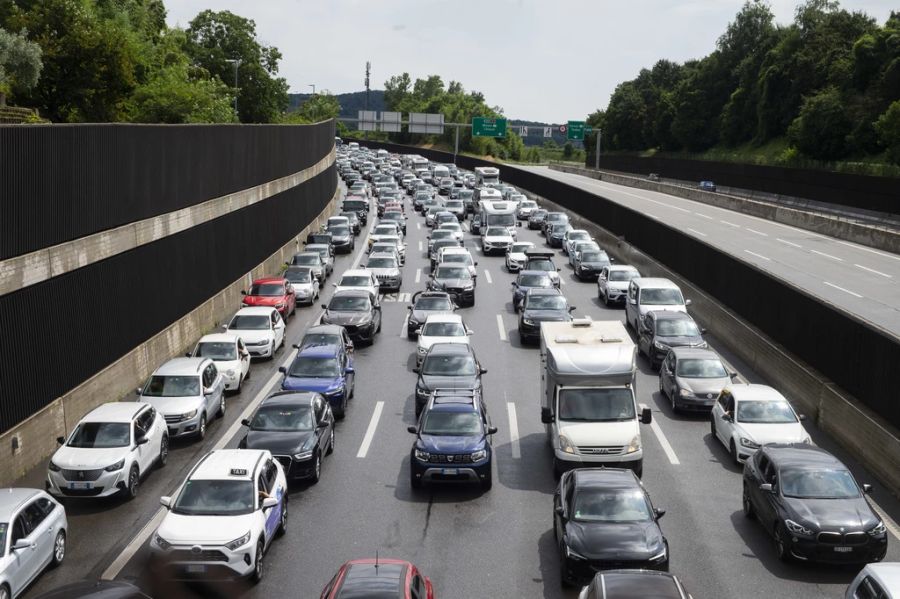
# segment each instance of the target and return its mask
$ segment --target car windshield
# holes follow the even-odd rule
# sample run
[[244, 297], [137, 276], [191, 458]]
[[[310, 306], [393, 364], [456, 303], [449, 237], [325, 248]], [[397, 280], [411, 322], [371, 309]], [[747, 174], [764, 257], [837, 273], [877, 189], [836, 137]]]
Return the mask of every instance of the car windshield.
[[253, 512], [255, 500], [254, 485], [250, 480], [188, 480], [181, 491], [172, 508], [173, 513], [186, 515], [225, 516], [249, 514]]
[[606, 254], [602, 252], [591, 251], [581, 252], [581, 261], [591, 263], [607, 263], [609, 262], [608, 258]]
[[448, 311], [452, 309], [452, 303], [448, 298], [438, 297], [427, 297], [418, 299], [414, 307], [415, 310], [428, 311], [434, 311], [443, 310]]
[[308, 333], [302, 338], [301, 347], [328, 345], [341, 345], [342, 343], [340, 335], [327, 333]]
[[344, 275], [340, 281], [340, 286], [349, 287], [366, 287], [372, 284], [371, 282], [371, 278], [367, 276], [357, 275]]
[[386, 257], [378, 257], [376, 258], [370, 258], [368, 262], [367, 267], [372, 268], [397, 268], [397, 263], [394, 258]]
[[452, 253], [450, 254], [444, 254], [442, 257], [442, 262], [449, 263], [456, 263], [469, 265], [473, 264], [473, 261], [471, 255], [466, 253]]
[[390, 220], [399, 222], [403, 217], [402, 212], [392, 211], [388, 212], [385, 212], [383, 216], [383, 220]]
[[307, 269], [289, 269], [284, 273], [285, 278], [293, 284], [304, 283], [309, 283], [311, 280], [311, 272]]
[[432, 232], [431, 237], [433, 241], [451, 238], [454, 232], [447, 229], [439, 229]]
[[110, 423], [84, 422], [79, 424], [68, 441], [67, 446], [75, 448], [103, 448], [126, 447], [130, 445], [130, 423]]
[[453, 266], [438, 266], [435, 275], [435, 279], [471, 279], [468, 268]]
[[500, 236], [509, 237], [509, 232], [506, 227], [492, 227], [494, 226], [486, 228], [485, 236]]
[[538, 209], [532, 214], [531, 218], [536, 220], [545, 218], [547, 215], [547, 211], [542, 209]]
[[482, 423], [478, 413], [474, 411], [464, 412], [448, 412], [431, 410], [425, 413], [421, 431], [422, 434], [446, 436], [465, 436], [480, 435], [482, 431]]
[[514, 243], [510, 248], [509, 253], [523, 253], [529, 248], [533, 247], [533, 244], [529, 243]]
[[527, 274], [518, 276], [518, 283], [520, 287], [550, 287], [552, 283], [549, 277], [545, 275], [531, 274]]
[[270, 328], [271, 321], [269, 315], [235, 315], [227, 328], [231, 330], [266, 330]]
[[392, 225], [380, 225], [375, 228], [372, 234], [375, 235], [392, 235], [396, 234], [396, 227]]
[[436, 337], [459, 337], [467, 335], [465, 329], [462, 324], [454, 322], [427, 322], [423, 328], [422, 335], [427, 337], [431, 336]]
[[652, 520], [652, 516], [648, 503], [643, 494], [638, 490], [591, 488], [583, 488], [576, 491], [573, 503], [573, 516], [576, 521], [593, 522], [648, 522]]
[[558, 402], [558, 419], [565, 421], [627, 421], [635, 418], [634, 400], [631, 391], [625, 388], [564, 388], [559, 391]]
[[657, 321], [656, 326], [656, 331], [657, 335], [665, 337], [686, 336], [699, 336], [700, 332], [697, 326], [693, 321], [685, 319], [679, 319], [675, 320], [669, 319], [662, 319]]
[[534, 295], [527, 298], [525, 306], [526, 309], [537, 310], [566, 310], [566, 301], [564, 297], [556, 295]]
[[813, 499], [836, 499], [853, 498], [859, 496], [859, 489], [853, 477], [849, 471], [832, 469], [819, 470], [805, 469], [788, 469], [780, 472], [778, 480], [782, 490], [782, 494], [786, 497]]
[[279, 283], [265, 283], [263, 284], [256, 284], [252, 285], [249, 294], [251, 296], [284, 296], [284, 286]]
[[141, 395], [156, 397], [175, 397], [200, 396], [200, 377], [195, 375], [183, 376], [177, 376], [155, 375], [150, 378]]
[[196, 357], [205, 357], [214, 360], [237, 360], [236, 346], [233, 341], [215, 342], [202, 342], [198, 344], [195, 354]]
[[308, 405], [293, 406], [273, 405], [262, 405], [251, 420], [250, 428], [253, 430], [279, 432], [303, 431], [312, 431], [314, 427], [312, 413]]
[[321, 256], [318, 253], [314, 254], [297, 255], [293, 257], [293, 264], [298, 265], [319, 265], [321, 261]]
[[568, 237], [570, 241], [579, 240], [586, 240], [591, 238], [588, 232], [582, 231], [573, 231], [569, 233]]
[[441, 230], [453, 232], [453, 233], [461, 231], [461, 227], [459, 223], [455, 221], [451, 221], [449, 222], [445, 222], [440, 225], [438, 230]]
[[470, 376], [476, 374], [476, 367], [474, 358], [469, 355], [452, 355], [439, 354], [427, 356], [422, 367], [422, 374], [429, 375]]
[[330, 228], [331, 233], [335, 236], [345, 236], [345, 237], [350, 235], [350, 231], [348, 225], [332, 225]]
[[473, 196], [474, 192], [471, 190], [460, 190], [459, 193], [459, 197], [463, 199], [471, 199]]
[[640, 277], [639, 273], [636, 271], [622, 271], [617, 270], [609, 272], [608, 280], [613, 281], [629, 281], [633, 278]]
[[366, 297], [346, 296], [334, 296], [329, 303], [328, 309], [332, 311], [367, 311], [369, 308], [369, 302]]
[[688, 378], [720, 378], [727, 377], [727, 373], [721, 361], [717, 359], [682, 359], [678, 361], [676, 371], [677, 376]]
[[651, 289], [643, 289], [640, 294], [640, 303], [643, 305], [683, 305], [684, 301], [680, 290], [667, 288]]
[[797, 422], [797, 418], [790, 406], [786, 401], [769, 401], [748, 400], [744, 401], [739, 401], [737, 405], [737, 421], [744, 423], [766, 424], [787, 423]]
[[334, 357], [320, 357], [298, 356], [291, 365], [288, 371], [288, 376], [302, 378], [333, 378], [340, 375], [340, 370], [338, 362]]
[[548, 259], [530, 259], [526, 267], [530, 270], [538, 270], [548, 272], [552, 271], [556, 272], [556, 268], [552, 261]]
[[354, 210], [358, 211], [366, 208], [368, 204], [364, 201], [358, 200], [354, 200], [350, 201], [345, 201], [343, 205], [345, 209]]
[[452, 200], [447, 202], [446, 207], [448, 208], [459, 209], [463, 208], [463, 204], [462, 201], [456, 200]]

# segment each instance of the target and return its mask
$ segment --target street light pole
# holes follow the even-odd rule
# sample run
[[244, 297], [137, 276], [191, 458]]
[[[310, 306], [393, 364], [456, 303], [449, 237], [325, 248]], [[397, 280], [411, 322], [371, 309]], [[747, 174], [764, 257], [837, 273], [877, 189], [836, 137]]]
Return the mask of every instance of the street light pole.
[[226, 62], [233, 64], [234, 68], [234, 86], [235, 90], [234, 101], [234, 111], [236, 120], [239, 122], [238, 105], [238, 68], [242, 61], [241, 59], [226, 59]]
[[595, 158], [595, 169], [599, 170], [601, 145], [602, 131], [603, 130], [598, 128], [597, 133], [596, 141]]
[[316, 85], [314, 84], [308, 84], [308, 86], [312, 87], [312, 95], [315, 95], [316, 93]]

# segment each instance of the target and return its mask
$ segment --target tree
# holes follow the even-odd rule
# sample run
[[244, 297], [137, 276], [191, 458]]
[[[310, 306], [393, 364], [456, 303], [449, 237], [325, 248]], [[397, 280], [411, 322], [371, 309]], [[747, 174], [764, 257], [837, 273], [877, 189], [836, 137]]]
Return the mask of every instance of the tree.
[[571, 141], [567, 141], [563, 147], [563, 157], [568, 159], [572, 157], [575, 151], [574, 147]]
[[643, 126], [646, 110], [646, 104], [635, 83], [631, 81], [620, 84], [613, 93], [605, 113], [605, 136], [610, 142], [611, 148], [627, 150], [637, 150], [645, 148], [646, 144], [643, 135]]
[[837, 88], [831, 87], [805, 99], [798, 116], [791, 125], [788, 132], [789, 139], [803, 153], [816, 159], [831, 160], [841, 158], [847, 154], [848, 150], [846, 139], [851, 130], [851, 124], [846, 114], [844, 105]]
[[893, 102], [885, 112], [878, 119], [875, 123], [874, 127], [878, 135], [880, 143], [887, 151], [888, 158], [895, 164], [900, 165], [900, 99]]
[[256, 37], [255, 22], [227, 11], [204, 10], [192, 20], [187, 31], [186, 51], [195, 63], [224, 82], [234, 85], [234, 65], [227, 60], [239, 60], [237, 90], [240, 122], [273, 122], [288, 106], [287, 85], [285, 80], [276, 76], [282, 55], [276, 47], [260, 45]]
[[137, 88], [132, 98], [129, 120], [134, 122], [157, 123], [225, 123], [234, 121], [234, 114], [230, 89], [217, 79], [192, 78], [187, 64], [174, 64], [157, 71], [149, 82]]
[[310, 123], [314, 123], [338, 117], [341, 107], [336, 98], [332, 95], [328, 93], [315, 94], [311, 97], [299, 107], [297, 112], [303, 122]]
[[0, 106], [5, 105], [5, 95], [16, 90], [27, 91], [33, 88], [37, 84], [42, 67], [40, 45], [27, 40], [25, 33], [15, 34], [0, 28]]

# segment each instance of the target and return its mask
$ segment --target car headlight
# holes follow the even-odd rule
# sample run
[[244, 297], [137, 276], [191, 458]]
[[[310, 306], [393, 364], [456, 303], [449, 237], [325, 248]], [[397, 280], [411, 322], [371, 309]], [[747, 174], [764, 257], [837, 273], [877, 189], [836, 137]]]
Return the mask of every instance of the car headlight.
[[626, 449], [626, 453], [635, 453], [641, 449], [641, 440], [640, 435], [635, 435], [631, 440], [627, 448]]
[[424, 355], [427, 353], [427, 349], [425, 347], [419, 346], [417, 348], [417, 353], [420, 355]]
[[284, 302], [276, 304], [275, 308], [279, 310], [284, 309], [286, 305]]
[[750, 449], [759, 449], [759, 444], [755, 442], [751, 439], [744, 437], [740, 437], [740, 441], [741, 445]]
[[564, 435], [559, 435], [559, 449], [566, 453], [573, 454], [577, 454], [577, 450], [568, 438]]
[[880, 521], [876, 526], [871, 529], [867, 531], [870, 536], [880, 536], [886, 534], [886, 527], [884, 523]]
[[249, 542], [252, 534], [248, 531], [246, 534], [230, 542], [225, 544], [225, 547], [231, 551], [235, 551], [236, 550]]
[[415, 458], [421, 461], [425, 461], [426, 462], [430, 460], [430, 453], [423, 451], [419, 449], [415, 449], [414, 454]]
[[475, 289], [474, 288], [474, 283], [470, 283], [463, 287], [463, 290], [467, 291]]
[[683, 388], [679, 390], [679, 396], [687, 398], [694, 397], [694, 393], [687, 389]]
[[235, 372], [235, 370], [234, 369], [230, 369], [225, 371], [228, 376], [230, 377], [234, 376]]
[[423, 388], [417, 387], [416, 390], [416, 394], [418, 397], [422, 397], [427, 398], [430, 394], [429, 390]]
[[157, 533], [154, 538], [155, 543], [161, 550], [167, 550], [173, 545], [164, 539]]
[[574, 551], [566, 545], [565, 547], [566, 557], [569, 559], [580, 560], [587, 561], [587, 558], [578, 553]]
[[789, 532], [796, 535], [810, 536], [814, 535], [813, 534], [812, 530], [804, 526], [789, 519], [785, 519], [785, 525]]
[[196, 409], [191, 411], [181, 414], [181, 419], [183, 420], [187, 420], [192, 418], [197, 415], [198, 410]]
[[111, 465], [104, 468], [105, 471], [109, 472], [113, 472], [123, 469], [125, 462], [124, 458]]
[[671, 348], [667, 345], [658, 341], [654, 341], [654, 344], [653, 344], [656, 349], [663, 350], [667, 350]]
[[663, 547], [662, 551], [650, 557], [649, 561], [653, 563], [659, 563], [664, 562], [667, 558], [667, 548]]
[[52, 471], [53, 472], [58, 472], [62, 469], [51, 460], [48, 464], [48, 470]]
[[486, 450], [480, 450], [472, 453], [470, 457], [471, 461], [476, 462], [482, 460], [486, 458], [487, 454]]
[[535, 324], [533, 319], [523, 317], [522, 322], [523, 320], [523, 324], [530, 326], [532, 326]]
[[311, 459], [314, 450], [310, 449], [310, 450], [305, 451], [292, 455], [293, 459], [300, 461]]

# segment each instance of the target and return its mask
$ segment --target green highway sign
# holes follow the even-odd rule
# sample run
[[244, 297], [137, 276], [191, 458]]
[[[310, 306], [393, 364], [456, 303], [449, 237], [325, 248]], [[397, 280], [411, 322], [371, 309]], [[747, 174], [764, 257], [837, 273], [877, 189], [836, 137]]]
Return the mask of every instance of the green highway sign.
[[507, 119], [499, 118], [473, 117], [472, 122], [472, 133], [473, 137], [487, 137], [502, 138], [506, 136], [507, 124]]
[[567, 132], [567, 140], [576, 140], [581, 141], [584, 139], [585, 131], [585, 121], [568, 121]]

